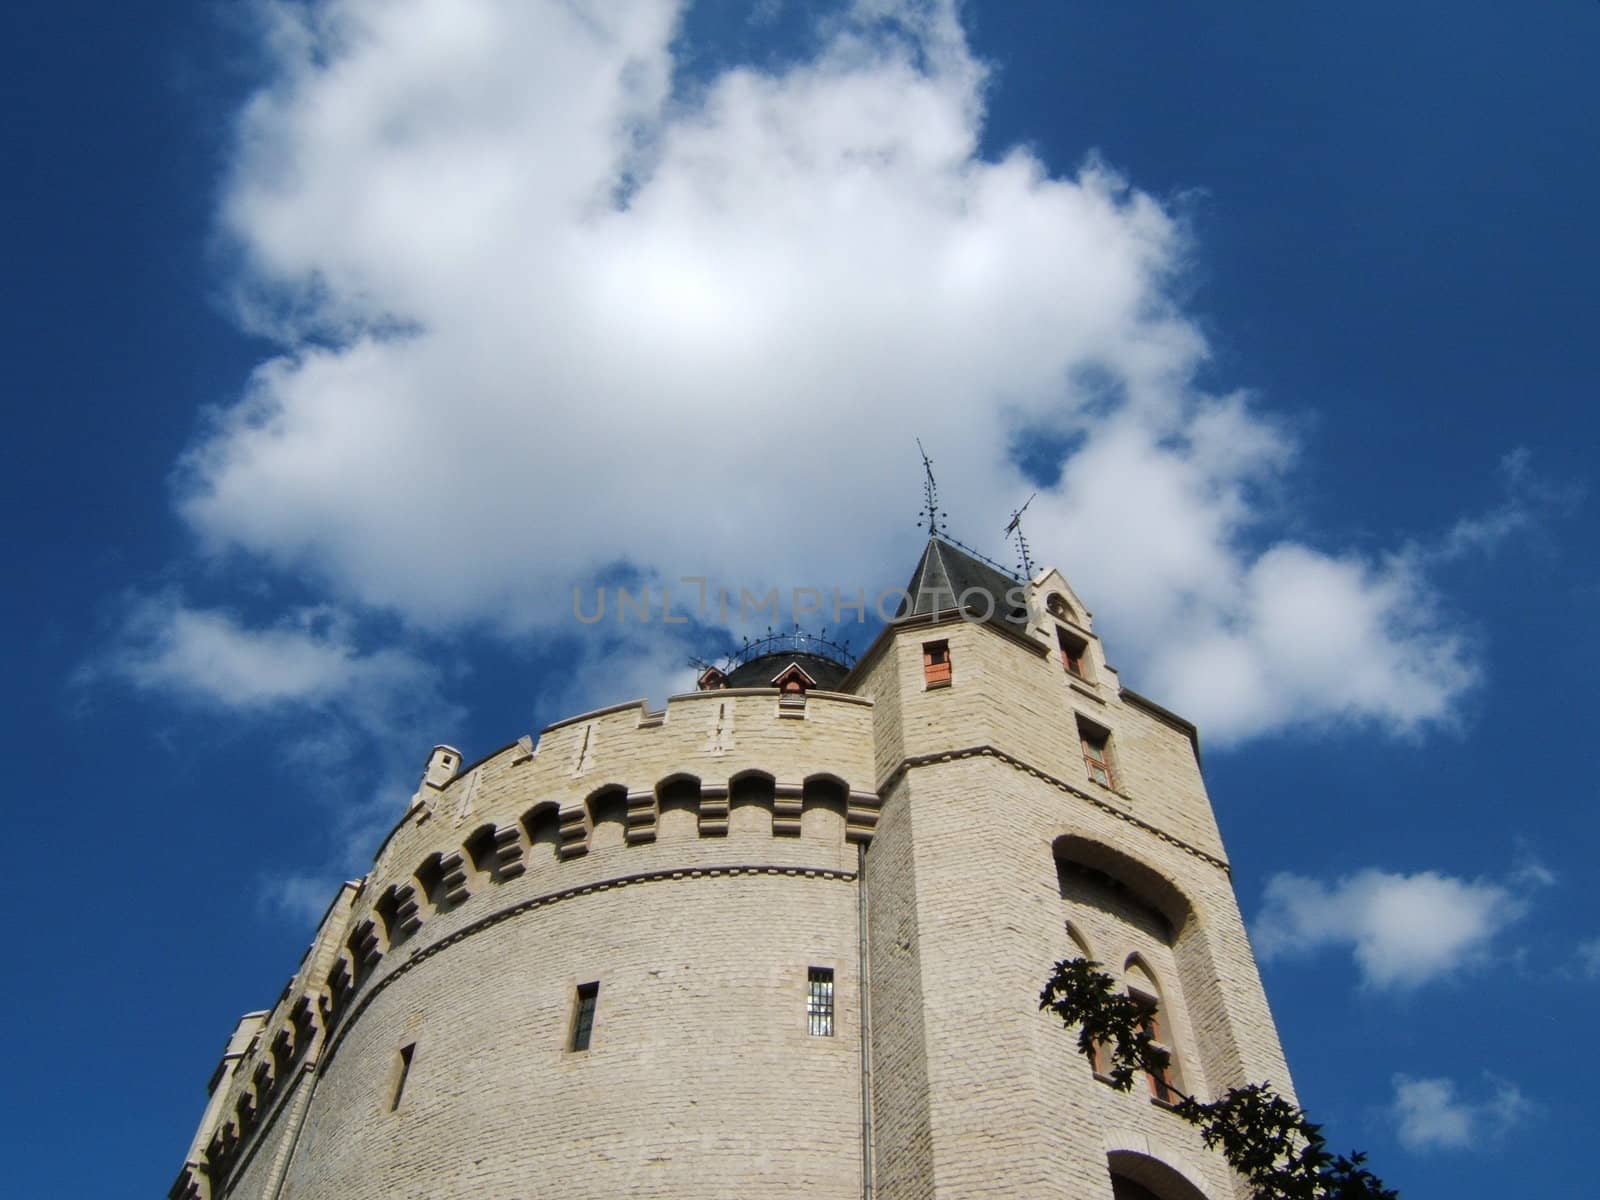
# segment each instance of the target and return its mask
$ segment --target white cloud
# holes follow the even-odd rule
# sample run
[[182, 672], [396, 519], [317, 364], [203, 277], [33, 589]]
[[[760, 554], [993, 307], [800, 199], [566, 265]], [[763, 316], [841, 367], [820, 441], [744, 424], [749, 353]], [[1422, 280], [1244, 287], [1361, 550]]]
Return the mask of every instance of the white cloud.
[[1416, 548], [1414, 556], [1425, 561], [1446, 562], [1474, 555], [1492, 553], [1514, 537], [1536, 529], [1545, 515], [1551, 512], [1571, 511], [1583, 498], [1583, 488], [1569, 483], [1559, 485], [1541, 477], [1533, 470], [1531, 452], [1524, 446], [1503, 455], [1496, 472], [1503, 494], [1502, 499], [1489, 511], [1460, 518], [1436, 546]]
[[1600, 979], [1600, 936], [1582, 942], [1578, 945], [1576, 954], [1577, 968], [1580, 974], [1586, 979]]
[[270, 6], [274, 78], [245, 111], [220, 216], [244, 263], [242, 312], [284, 345], [195, 444], [180, 473], [181, 512], [212, 549], [242, 548], [281, 568], [312, 572], [341, 604], [383, 607], [421, 625], [548, 629], [570, 622], [570, 587], [621, 561], [654, 578], [700, 573], [732, 585], [894, 587], [913, 562], [914, 431], [932, 448], [959, 531], [995, 526], [1030, 488], [1009, 453], [1018, 438], [1049, 435], [1072, 444], [1060, 485], [1035, 502], [1030, 537], [1105, 614], [1128, 677], [1229, 741], [1301, 721], [1374, 720], [1400, 731], [1445, 718], [1474, 676], [1413, 558], [1332, 553], [1289, 540], [1255, 551], [1295, 454], [1293, 438], [1245, 397], [1208, 395], [1194, 382], [1207, 346], [1169, 290], [1190, 249], [1176, 216], [1097, 161], [1061, 178], [1025, 149], [980, 159], [985, 79], [948, 4], [870, 3], [828, 27], [816, 56], [791, 67], [686, 78], [673, 50], [679, 11], [665, 0], [587, 6], [507, 0], [330, 0]]
[[261, 709], [288, 704], [318, 704], [360, 691], [412, 682], [427, 673], [425, 667], [393, 649], [360, 655], [344, 636], [342, 622], [327, 610], [300, 610], [288, 623], [252, 630], [225, 611], [191, 608], [173, 593], [134, 602], [114, 662], [115, 670], [136, 687], [169, 692], [231, 709]]
[[1403, 875], [1368, 869], [1329, 884], [1283, 872], [1268, 880], [1263, 908], [1251, 930], [1256, 948], [1263, 960], [1309, 953], [1331, 946], [1350, 946], [1366, 985], [1383, 988], [1411, 988], [1480, 961], [1497, 933], [1526, 913], [1528, 902], [1504, 886], [1492, 882], [1464, 880], [1432, 872]]
[[115, 646], [100, 667], [142, 690], [166, 692], [186, 700], [243, 711], [271, 709], [287, 705], [324, 706], [354, 702], [361, 708], [408, 689], [425, 690], [434, 687], [435, 673], [419, 660], [391, 647], [361, 653], [352, 642], [348, 621], [328, 608], [301, 608], [273, 627], [249, 628], [229, 612], [191, 607], [173, 592], [134, 600]]
[[1402, 1145], [1413, 1151], [1472, 1148], [1499, 1137], [1530, 1114], [1533, 1107], [1516, 1085], [1488, 1076], [1491, 1094], [1481, 1101], [1472, 1102], [1459, 1098], [1455, 1082], [1447, 1077], [1421, 1078], [1396, 1075], [1393, 1080], [1394, 1094], [1390, 1112], [1397, 1123], [1397, 1135]]
[[263, 907], [272, 913], [304, 926], [314, 927], [328, 909], [338, 886], [337, 875], [285, 874], [263, 878], [260, 885], [260, 899]]
[[[80, 683], [109, 679], [142, 692], [164, 695], [191, 707], [285, 720], [288, 732], [280, 745], [295, 765], [312, 768], [296, 772], [296, 795], [320, 801], [328, 815], [322, 866], [310, 872], [265, 872], [258, 882], [262, 909], [304, 925], [316, 923], [341, 880], [365, 872], [372, 852], [402, 814], [422, 769], [426, 746], [462, 719], [460, 708], [443, 698], [441, 672], [415, 655], [390, 647], [364, 649], [351, 618], [324, 605], [295, 609], [273, 625], [253, 626], [227, 610], [193, 607], [176, 590], [132, 599], [112, 641], [80, 673]], [[389, 763], [375, 772], [373, 762]]]
[[692, 691], [698, 671], [690, 665], [687, 644], [657, 631], [653, 634], [636, 625], [598, 631], [580, 643], [566, 680], [553, 687], [545, 702], [551, 712], [574, 714], [642, 698], [654, 709], [659, 709], [670, 695]]
[[375, 743], [386, 752], [415, 753], [416, 744], [438, 736], [462, 717], [458, 707], [444, 698], [441, 671], [414, 654], [388, 645], [363, 649], [350, 617], [324, 605], [293, 609], [272, 625], [252, 626], [227, 610], [191, 606], [177, 591], [131, 598], [113, 638], [79, 674], [79, 683], [110, 679], [140, 691], [164, 695], [190, 707], [249, 716], [269, 716], [294, 722], [284, 750], [298, 761], [319, 769], [338, 768], [325, 782], [331, 793], [343, 794], [350, 763]]

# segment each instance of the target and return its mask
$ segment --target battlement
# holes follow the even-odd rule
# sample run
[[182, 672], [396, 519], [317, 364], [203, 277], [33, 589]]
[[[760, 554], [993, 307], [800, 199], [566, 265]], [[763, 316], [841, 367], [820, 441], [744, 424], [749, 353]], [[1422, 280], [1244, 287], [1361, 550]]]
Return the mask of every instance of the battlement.
[[345, 934], [359, 884], [349, 881], [336, 892], [295, 972], [271, 1009], [242, 1016], [207, 1087], [211, 1096], [182, 1169], [168, 1194], [174, 1200], [207, 1200], [216, 1193], [214, 1183], [241, 1166], [290, 1103], [304, 1074], [314, 1069], [326, 1039], [326, 1027], [321, 1018], [321, 1000], [326, 994], [329, 976]]
[[376, 852], [373, 881], [420, 853], [445, 849], [450, 836], [439, 831], [522, 819], [531, 803], [559, 815], [561, 858], [570, 859], [588, 852], [599, 800], [619, 792], [627, 797], [626, 840], [631, 844], [653, 840], [663, 784], [697, 784], [702, 835], [725, 834], [729, 791], [740, 781], [764, 777], [773, 785], [776, 835], [788, 834], [792, 805], [808, 785], [827, 777], [849, 799], [851, 841], [870, 836], [876, 805], [873, 775], [871, 701], [855, 695], [814, 691], [795, 698], [768, 688], [744, 688], [674, 695], [663, 711], [651, 711], [642, 699], [578, 715], [547, 726], [536, 744], [526, 737], [462, 768], [450, 778], [436, 782], [437, 748], [407, 812]]
[[654, 879], [772, 873], [815, 878], [855, 877], [855, 845], [869, 842], [878, 817], [878, 796], [872, 785], [872, 703], [855, 695], [814, 691], [797, 698], [768, 687], [675, 695], [660, 712], [637, 700], [564, 719], [465, 766], [454, 747], [434, 746], [406, 812], [379, 848], [371, 873], [340, 889], [299, 969], [272, 1010], [242, 1019], [214, 1078], [212, 1102], [171, 1196], [178, 1200], [209, 1200], [211, 1183], [242, 1166], [289, 1091], [284, 1082], [334, 1052], [347, 1024], [388, 977], [487, 922], [533, 907]]

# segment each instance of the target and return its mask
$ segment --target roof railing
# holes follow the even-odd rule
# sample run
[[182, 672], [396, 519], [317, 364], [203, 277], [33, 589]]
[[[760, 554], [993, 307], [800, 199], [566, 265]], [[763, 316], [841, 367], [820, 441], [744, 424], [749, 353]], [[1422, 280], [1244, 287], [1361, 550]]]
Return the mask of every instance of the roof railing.
[[769, 628], [764, 636], [757, 638], [745, 638], [740, 648], [726, 655], [719, 664], [695, 658], [690, 659], [691, 664], [703, 670], [714, 666], [726, 673], [765, 655], [783, 653], [804, 653], [834, 660], [848, 667], [855, 665], [856, 657], [847, 643], [831, 639], [826, 636], [826, 628], [815, 634], [804, 630], [797, 623], [791, 631], [774, 631]]

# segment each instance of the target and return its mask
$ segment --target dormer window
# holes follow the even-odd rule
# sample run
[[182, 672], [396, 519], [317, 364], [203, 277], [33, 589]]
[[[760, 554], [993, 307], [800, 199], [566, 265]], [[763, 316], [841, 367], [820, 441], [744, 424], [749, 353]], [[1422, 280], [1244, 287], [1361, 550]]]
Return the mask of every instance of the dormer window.
[[708, 667], [699, 677], [697, 681], [697, 688], [702, 691], [723, 689], [728, 686], [726, 673], [716, 667]]
[[1073, 634], [1063, 627], [1057, 626], [1058, 649], [1063, 667], [1071, 674], [1081, 679], [1088, 679], [1085, 667], [1088, 645], [1084, 639]]
[[786, 697], [803, 697], [807, 690], [815, 685], [816, 681], [796, 662], [792, 662], [770, 682]]

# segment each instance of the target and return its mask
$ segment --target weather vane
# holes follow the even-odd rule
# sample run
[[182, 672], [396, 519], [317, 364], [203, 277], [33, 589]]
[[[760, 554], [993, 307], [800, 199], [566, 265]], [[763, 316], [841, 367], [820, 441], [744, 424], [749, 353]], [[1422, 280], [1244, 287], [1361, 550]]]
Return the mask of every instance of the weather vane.
[[918, 437], [917, 444], [925, 472], [924, 490], [925, 494], [925, 505], [918, 523], [920, 527], [925, 521], [931, 535], [942, 536], [945, 532], [943, 520], [948, 514], [938, 508], [937, 488], [931, 462]]
[[1012, 513], [1010, 521], [1003, 531], [1003, 536], [1010, 537], [1014, 532], [1020, 557], [1020, 566], [1024, 579], [1031, 579], [1033, 574], [1031, 555], [1021, 523], [1022, 514], [1036, 496], [1034, 492], [1021, 507]]

